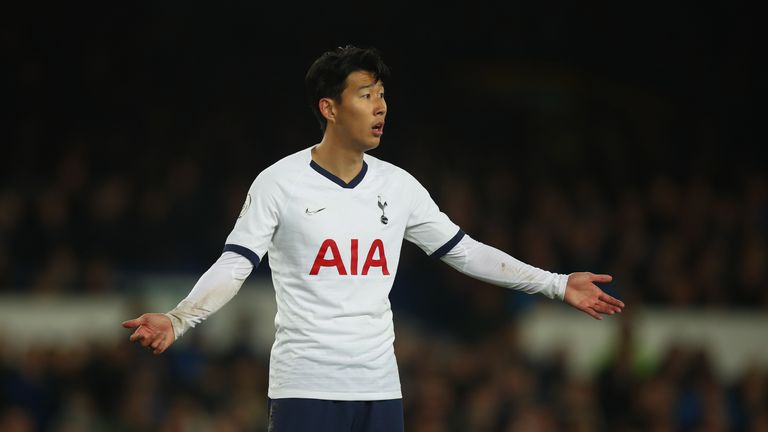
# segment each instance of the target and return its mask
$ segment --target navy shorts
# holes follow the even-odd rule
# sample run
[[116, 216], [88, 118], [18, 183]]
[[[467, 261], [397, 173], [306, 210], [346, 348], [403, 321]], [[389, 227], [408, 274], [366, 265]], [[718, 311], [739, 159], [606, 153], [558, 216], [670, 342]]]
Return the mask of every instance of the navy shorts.
[[293, 398], [269, 399], [269, 432], [403, 432], [404, 427], [402, 399], [371, 401], [339, 401]]

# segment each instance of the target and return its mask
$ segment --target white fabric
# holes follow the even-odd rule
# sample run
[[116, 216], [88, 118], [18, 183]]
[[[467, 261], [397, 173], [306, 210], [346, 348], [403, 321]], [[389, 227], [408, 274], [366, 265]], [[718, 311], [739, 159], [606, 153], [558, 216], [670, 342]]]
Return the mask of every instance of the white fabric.
[[403, 238], [413, 242], [428, 254], [432, 254], [456, 235], [459, 229], [437, 206], [420, 183], [403, 170], [369, 155], [363, 155], [367, 170], [362, 180], [353, 188], [343, 187], [311, 166], [311, 149], [308, 148], [282, 159], [259, 174], [251, 186], [244, 210], [227, 240], [227, 244], [245, 247], [261, 258], [268, 253], [277, 302], [276, 335], [270, 361], [269, 398], [307, 398], [341, 400], [381, 400], [401, 397], [399, 377], [393, 348], [394, 334], [391, 309], [388, 297], [397, 270]]
[[556, 298], [563, 301], [568, 277], [567, 275], [552, 273], [522, 262], [497, 249], [479, 242], [465, 235], [441, 260], [464, 274], [491, 284], [522, 291], [531, 294], [540, 293], [552, 299]]
[[224, 252], [221, 256], [200, 278], [187, 297], [183, 300], [172, 310], [165, 314], [171, 319], [176, 340], [182, 336], [186, 331], [200, 323], [219, 309], [236, 295], [245, 280], [254, 268], [251, 262], [239, 254], [232, 252]]

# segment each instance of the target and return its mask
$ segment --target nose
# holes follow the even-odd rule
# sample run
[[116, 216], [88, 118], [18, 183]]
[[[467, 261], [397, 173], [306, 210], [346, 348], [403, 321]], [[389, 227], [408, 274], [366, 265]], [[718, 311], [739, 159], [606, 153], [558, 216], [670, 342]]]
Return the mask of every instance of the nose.
[[382, 98], [378, 99], [378, 103], [375, 106], [375, 110], [374, 112], [376, 116], [385, 116], [387, 111], [387, 107], [386, 100]]

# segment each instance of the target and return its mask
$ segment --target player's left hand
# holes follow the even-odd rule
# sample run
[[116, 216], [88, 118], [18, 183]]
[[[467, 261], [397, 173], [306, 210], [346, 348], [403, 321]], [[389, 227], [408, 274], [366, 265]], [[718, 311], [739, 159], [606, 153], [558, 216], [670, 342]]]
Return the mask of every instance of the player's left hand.
[[157, 355], [162, 353], [175, 341], [174, 333], [171, 321], [166, 315], [159, 313], [146, 313], [135, 319], [129, 320], [122, 323], [122, 327], [130, 329], [136, 329], [129, 339], [132, 342], [138, 342], [143, 346], [151, 349]]
[[597, 320], [602, 320], [602, 314], [612, 315], [616, 313], [620, 313], [625, 306], [623, 302], [603, 292], [595, 283], [607, 283], [612, 281], [612, 276], [600, 274], [597, 275], [589, 272], [577, 272], [569, 275], [564, 296], [564, 301], [575, 308], [588, 314]]

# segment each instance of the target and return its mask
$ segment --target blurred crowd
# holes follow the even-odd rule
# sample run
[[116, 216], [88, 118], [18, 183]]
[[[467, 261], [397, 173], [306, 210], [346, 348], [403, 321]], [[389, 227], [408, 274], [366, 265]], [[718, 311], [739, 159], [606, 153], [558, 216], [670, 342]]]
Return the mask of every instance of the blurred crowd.
[[[629, 320], [617, 332], [613, 350], [596, 363], [594, 376], [575, 376], [567, 369], [567, 347], [543, 359], [529, 357], [518, 345], [518, 324], [511, 320], [494, 332], [469, 344], [452, 335], [438, 334], [400, 320], [396, 345], [404, 394], [406, 430], [420, 432], [553, 432], [558, 431], [609, 432], [768, 432], [768, 370], [757, 366], [748, 368], [731, 383], [716, 378], [706, 352], [691, 347], [671, 346], [659, 360], [639, 357]], [[20, 357], [0, 351], [0, 430], [5, 432], [144, 431], [184, 432], [207, 431], [267, 431], [266, 381], [269, 356], [236, 345], [222, 352], [209, 352], [194, 339], [158, 357], [141, 348], [124, 343], [109, 347], [87, 346], [56, 349], [34, 348]]]
[[[620, 10], [573, 10], [555, 17], [549, 7], [532, 4], [498, 5], [497, 13], [512, 14], [520, 25], [486, 21], [489, 10], [451, 6], [440, 12], [462, 22], [462, 28], [423, 33], [421, 20], [403, 20], [409, 36], [377, 38], [362, 30], [355, 44], [378, 46], [394, 73], [387, 85], [388, 111], [386, 136], [373, 154], [407, 169], [428, 188], [442, 209], [470, 235], [537, 266], [563, 273], [586, 270], [616, 275], [616, 294], [637, 301], [663, 304], [765, 306], [768, 251], [768, 176], [765, 158], [751, 149], [760, 143], [755, 92], [760, 80], [751, 16], [738, 5], [700, 9], [695, 17], [679, 6], [666, 5], [662, 15], [650, 8], [625, 17]], [[243, 12], [192, 7], [182, 16], [172, 6], [116, 5], [96, 21], [64, 6], [49, 16], [3, 20], [0, 43], [10, 63], [3, 82], [12, 108], [2, 132], [3, 150], [0, 160], [0, 291], [99, 293], [130, 288], [133, 273], [203, 272], [217, 257], [256, 174], [280, 158], [320, 141], [319, 129], [304, 101], [303, 75], [313, 59], [348, 35], [335, 29], [321, 39], [294, 41], [304, 29], [300, 22], [278, 23], [242, 5]], [[407, 251], [401, 273], [417, 278], [424, 261]], [[275, 44], [265, 44], [251, 31], [264, 31]], [[648, 32], [648, 18], [657, 23], [656, 31]], [[550, 26], [532, 25], [545, 17]], [[402, 13], [380, 11], [402, 20]]]
[[[764, 308], [768, 301], [768, 174], [760, 172], [735, 173], [725, 182], [701, 174], [682, 177], [651, 171], [647, 177], [625, 181], [587, 174], [535, 176], [494, 161], [478, 168], [467, 154], [467, 167], [452, 166], [451, 158], [461, 154], [448, 149], [431, 166], [426, 160], [429, 150], [391, 151], [399, 163], [412, 169], [442, 208], [468, 234], [539, 267], [563, 273], [585, 270], [615, 275], [615, 294], [637, 302], [682, 306], [723, 305]], [[264, 158], [247, 167], [239, 167], [231, 174], [219, 172], [227, 163], [216, 159], [211, 149], [199, 159], [191, 157], [161, 157], [152, 149], [137, 149], [137, 161], [112, 161], [90, 146], [54, 151], [38, 172], [20, 172], [9, 165], [10, 178], [0, 189], [0, 291], [32, 293], [73, 292], [97, 293], [129, 288], [132, 274], [152, 272], [183, 272], [200, 274], [216, 259], [238, 213], [252, 176], [272, 161]], [[401, 266], [401, 284], [434, 270], [426, 258], [406, 249]], [[535, 157], [529, 154], [526, 160], [533, 166], [547, 165]], [[446, 283], [457, 276], [441, 270]], [[461, 279], [455, 285], [473, 284], [469, 279]], [[266, 264], [257, 271], [268, 273]]]
[[[760, 151], [757, 87], [767, 74], [759, 70], [755, 15], [734, 4], [690, 8], [669, 3], [660, 8], [552, 8], [550, 4], [501, 2], [490, 10], [459, 2], [433, 11], [434, 31], [424, 31], [424, 20], [395, 7], [378, 10], [404, 34], [385, 34], [366, 20], [335, 15], [328, 18], [344, 24], [307, 37], [308, 21], [279, 22], [255, 3], [228, 8], [125, 3], [100, 9], [97, 19], [66, 4], [42, 17], [35, 9], [23, 20], [0, 14], [0, 44], [8, 64], [1, 85], [12, 108], [3, 121], [0, 161], [0, 294], [96, 296], [107, 293], [134, 293], [137, 278], [149, 274], [201, 274], [218, 257], [255, 174], [282, 157], [320, 141], [319, 130], [303, 100], [302, 78], [313, 57], [342, 42], [379, 46], [394, 72], [387, 89], [389, 111], [382, 146], [370, 153], [405, 168], [426, 186], [439, 206], [471, 236], [538, 267], [561, 273], [583, 270], [614, 275], [606, 290], [632, 306], [733, 307], [766, 310], [768, 301], [768, 164]], [[566, 372], [567, 352], [544, 359], [528, 358], [516, 341], [516, 314], [542, 296], [526, 296], [473, 281], [406, 245], [391, 297], [396, 316], [411, 315], [418, 324], [398, 329], [397, 350], [405, 396], [407, 431], [768, 431], [768, 372], [755, 366], [730, 383], [714, 377], [705, 352], [674, 346], [660, 359], [638, 359], [629, 320], [594, 377], [574, 377]], [[157, 358], [129, 344], [31, 349], [20, 356], [5, 349], [0, 332], [0, 431], [259, 431], [265, 429], [267, 357], [240, 346], [215, 354], [193, 340]], [[360, 41], [347, 41], [347, 25], [362, 27]], [[254, 273], [268, 276], [268, 258]]]

